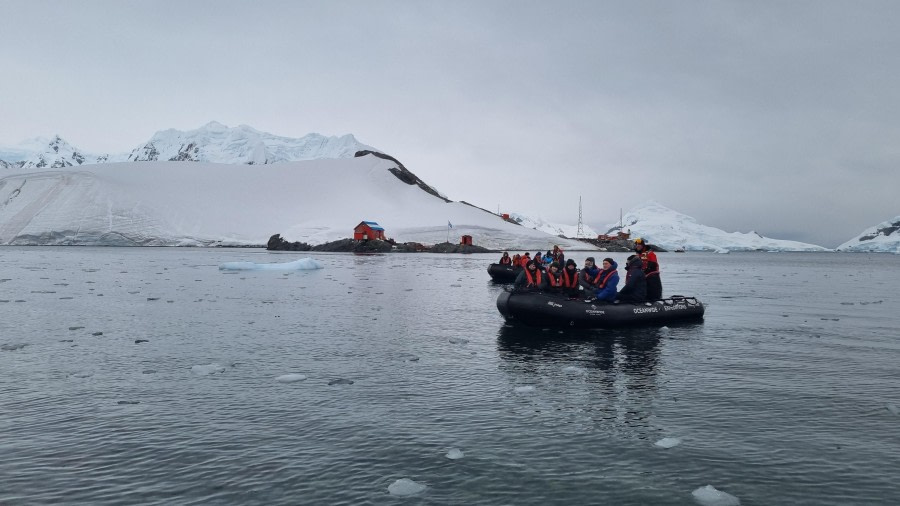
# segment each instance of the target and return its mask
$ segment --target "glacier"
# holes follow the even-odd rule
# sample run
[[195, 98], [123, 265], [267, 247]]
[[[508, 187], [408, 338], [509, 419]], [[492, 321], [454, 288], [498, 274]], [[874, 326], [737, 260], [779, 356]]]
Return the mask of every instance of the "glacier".
[[900, 215], [867, 229], [857, 236], [850, 240], [838, 246], [836, 251], [863, 252], [883, 252], [900, 254]]

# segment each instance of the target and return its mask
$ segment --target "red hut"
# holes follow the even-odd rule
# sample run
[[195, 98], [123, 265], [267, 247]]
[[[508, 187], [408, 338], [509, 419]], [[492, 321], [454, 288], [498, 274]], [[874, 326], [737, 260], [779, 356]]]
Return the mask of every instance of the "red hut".
[[354, 228], [354, 240], [363, 240], [376, 239], [385, 240], [384, 228], [372, 221], [363, 221]]
[[470, 245], [470, 247], [473, 243], [473, 240], [471, 235], [462, 235], [461, 238], [460, 244], [463, 245]]

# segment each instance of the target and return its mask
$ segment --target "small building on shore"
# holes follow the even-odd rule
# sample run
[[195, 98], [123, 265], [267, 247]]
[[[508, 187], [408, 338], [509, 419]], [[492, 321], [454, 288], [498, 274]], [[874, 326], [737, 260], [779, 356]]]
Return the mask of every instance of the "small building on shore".
[[473, 245], [473, 240], [471, 235], [462, 235], [461, 237], [460, 244], [463, 245], [469, 245], [469, 246]]
[[354, 240], [363, 240], [376, 239], [385, 240], [385, 229], [373, 221], [363, 221], [355, 227], [353, 236]]

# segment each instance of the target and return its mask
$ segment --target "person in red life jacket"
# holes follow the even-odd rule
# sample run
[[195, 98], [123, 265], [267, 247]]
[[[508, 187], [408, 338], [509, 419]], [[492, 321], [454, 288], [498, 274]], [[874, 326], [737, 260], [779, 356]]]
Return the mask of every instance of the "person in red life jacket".
[[545, 274], [547, 287], [547, 292], [558, 293], [564, 293], [563, 279], [563, 275], [560, 269], [560, 265], [555, 261], [550, 263]]
[[580, 288], [578, 282], [579, 274], [575, 260], [570, 259], [565, 262], [565, 267], [562, 271], [562, 274], [564, 291], [570, 299], [575, 299], [579, 298], [579, 294]]
[[508, 252], [503, 252], [501, 258], [498, 263], [501, 265], [510, 265], [512, 264], [512, 260], [509, 255]]
[[593, 292], [595, 288], [593, 282], [599, 272], [599, 268], [595, 264], [594, 257], [587, 257], [584, 263], [584, 268], [580, 271], [579, 280], [579, 285], [589, 294]]
[[646, 278], [647, 288], [647, 300], [652, 301], [662, 299], [662, 286], [659, 274], [659, 266], [657, 262], [648, 259], [646, 266], [643, 270]]
[[519, 264], [522, 268], [526, 268], [527, 263], [531, 261], [530, 254], [529, 252], [525, 252], [523, 256], [520, 259]]
[[646, 243], [646, 241], [641, 238], [637, 238], [634, 242], [634, 251], [640, 256], [642, 263], [642, 267], [645, 271], [647, 268], [648, 261], [657, 262], [657, 268], [658, 266], [658, 262], [657, 257], [652, 250], [652, 246]]
[[617, 301], [626, 302], [642, 302], [646, 300], [647, 292], [647, 285], [645, 276], [642, 267], [642, 262], [639, 255], [633, 255], [628, 257], [626, 264], [627, 272], [625, 286], [621, 289], [617, 295]]
[[512, 265], [515, 267], [520, 267], [520, 261], [521, 257], [519, 254], [515, 254], [512, 258]]
[[555, 261], [557, 261], [561, 266], [566, 265], [566, 261], [565, 256], [563, 250], [560, 249], [558, 245], [554, 245], [553, 249], [551, 254]]
[[592, 284], [596, 288], [595, 297], [598, 301], [611, 302], [615, 300], [617, 295], [617, 287], [619, 280], [619, 276], [617, 270], [618, 264], [611, 258], [605, 258], [602, 262], [602, 268], [595, 278]]
[[652, 246], [640, 237], [634, 240], [634, 247], [635, 251], [640, 257], [642, 261], [642, 269], [645, 275], [647, 282], [647, 300], [657, 300], [662, 298], [662, 288], [659, 265], [656, 254], [652, 250]]
[[520, 272], [515, 281], [514, 286], [517, 289], [522, 289], [532, 291], [539, 291], [544, 289], [546, 284], [546, 278], [541, 270], [537, 268], [536, 264], [533, 260], [529, 260], [522, 272]]
[[545, 266], [544, 265], [544, 260], [540, 251], [537, 251], [533, 259], [538, 269], [543, 270], [544, 270]]

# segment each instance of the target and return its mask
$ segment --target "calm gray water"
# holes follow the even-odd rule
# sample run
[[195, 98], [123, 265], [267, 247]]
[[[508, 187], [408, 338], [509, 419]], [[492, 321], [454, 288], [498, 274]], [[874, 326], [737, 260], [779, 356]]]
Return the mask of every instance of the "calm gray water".
[[[739, 499], [741, 504], [897, 504], [900, 500], [900, 303], [895, 296], [900, 280], [900, 255], [768, 253], [660, 255], [665, 292], [698, 295], [708, 306], [701, 324], [615, 331], [529, 330], [505, 325], [494, 304], [501, 287], [490, 283], [485, 268], [497, 255], [393, 255], [297, 254], [238, 249], [99, 248], [6, 248], [0, 255], [0, 504], [696, 504], [692, 492], [708, 484]], [[232, 261], [285, 262], [311, 255], [326, 267], [315, 271], [219, 271], [218, 265]], [[404, 477], [428, 487], [413, 497], [392, 496], [387, 487]], [[289, 373], [305, 374], [306, 380], [285, 384], [275, 379]], [[654, 445], [665, 437], [681, 442], [670, 449]], [[457, 460], [445, 456], [454, 447], [465, 455]], [[580, 263], [588, 253], [568, 253]]]

